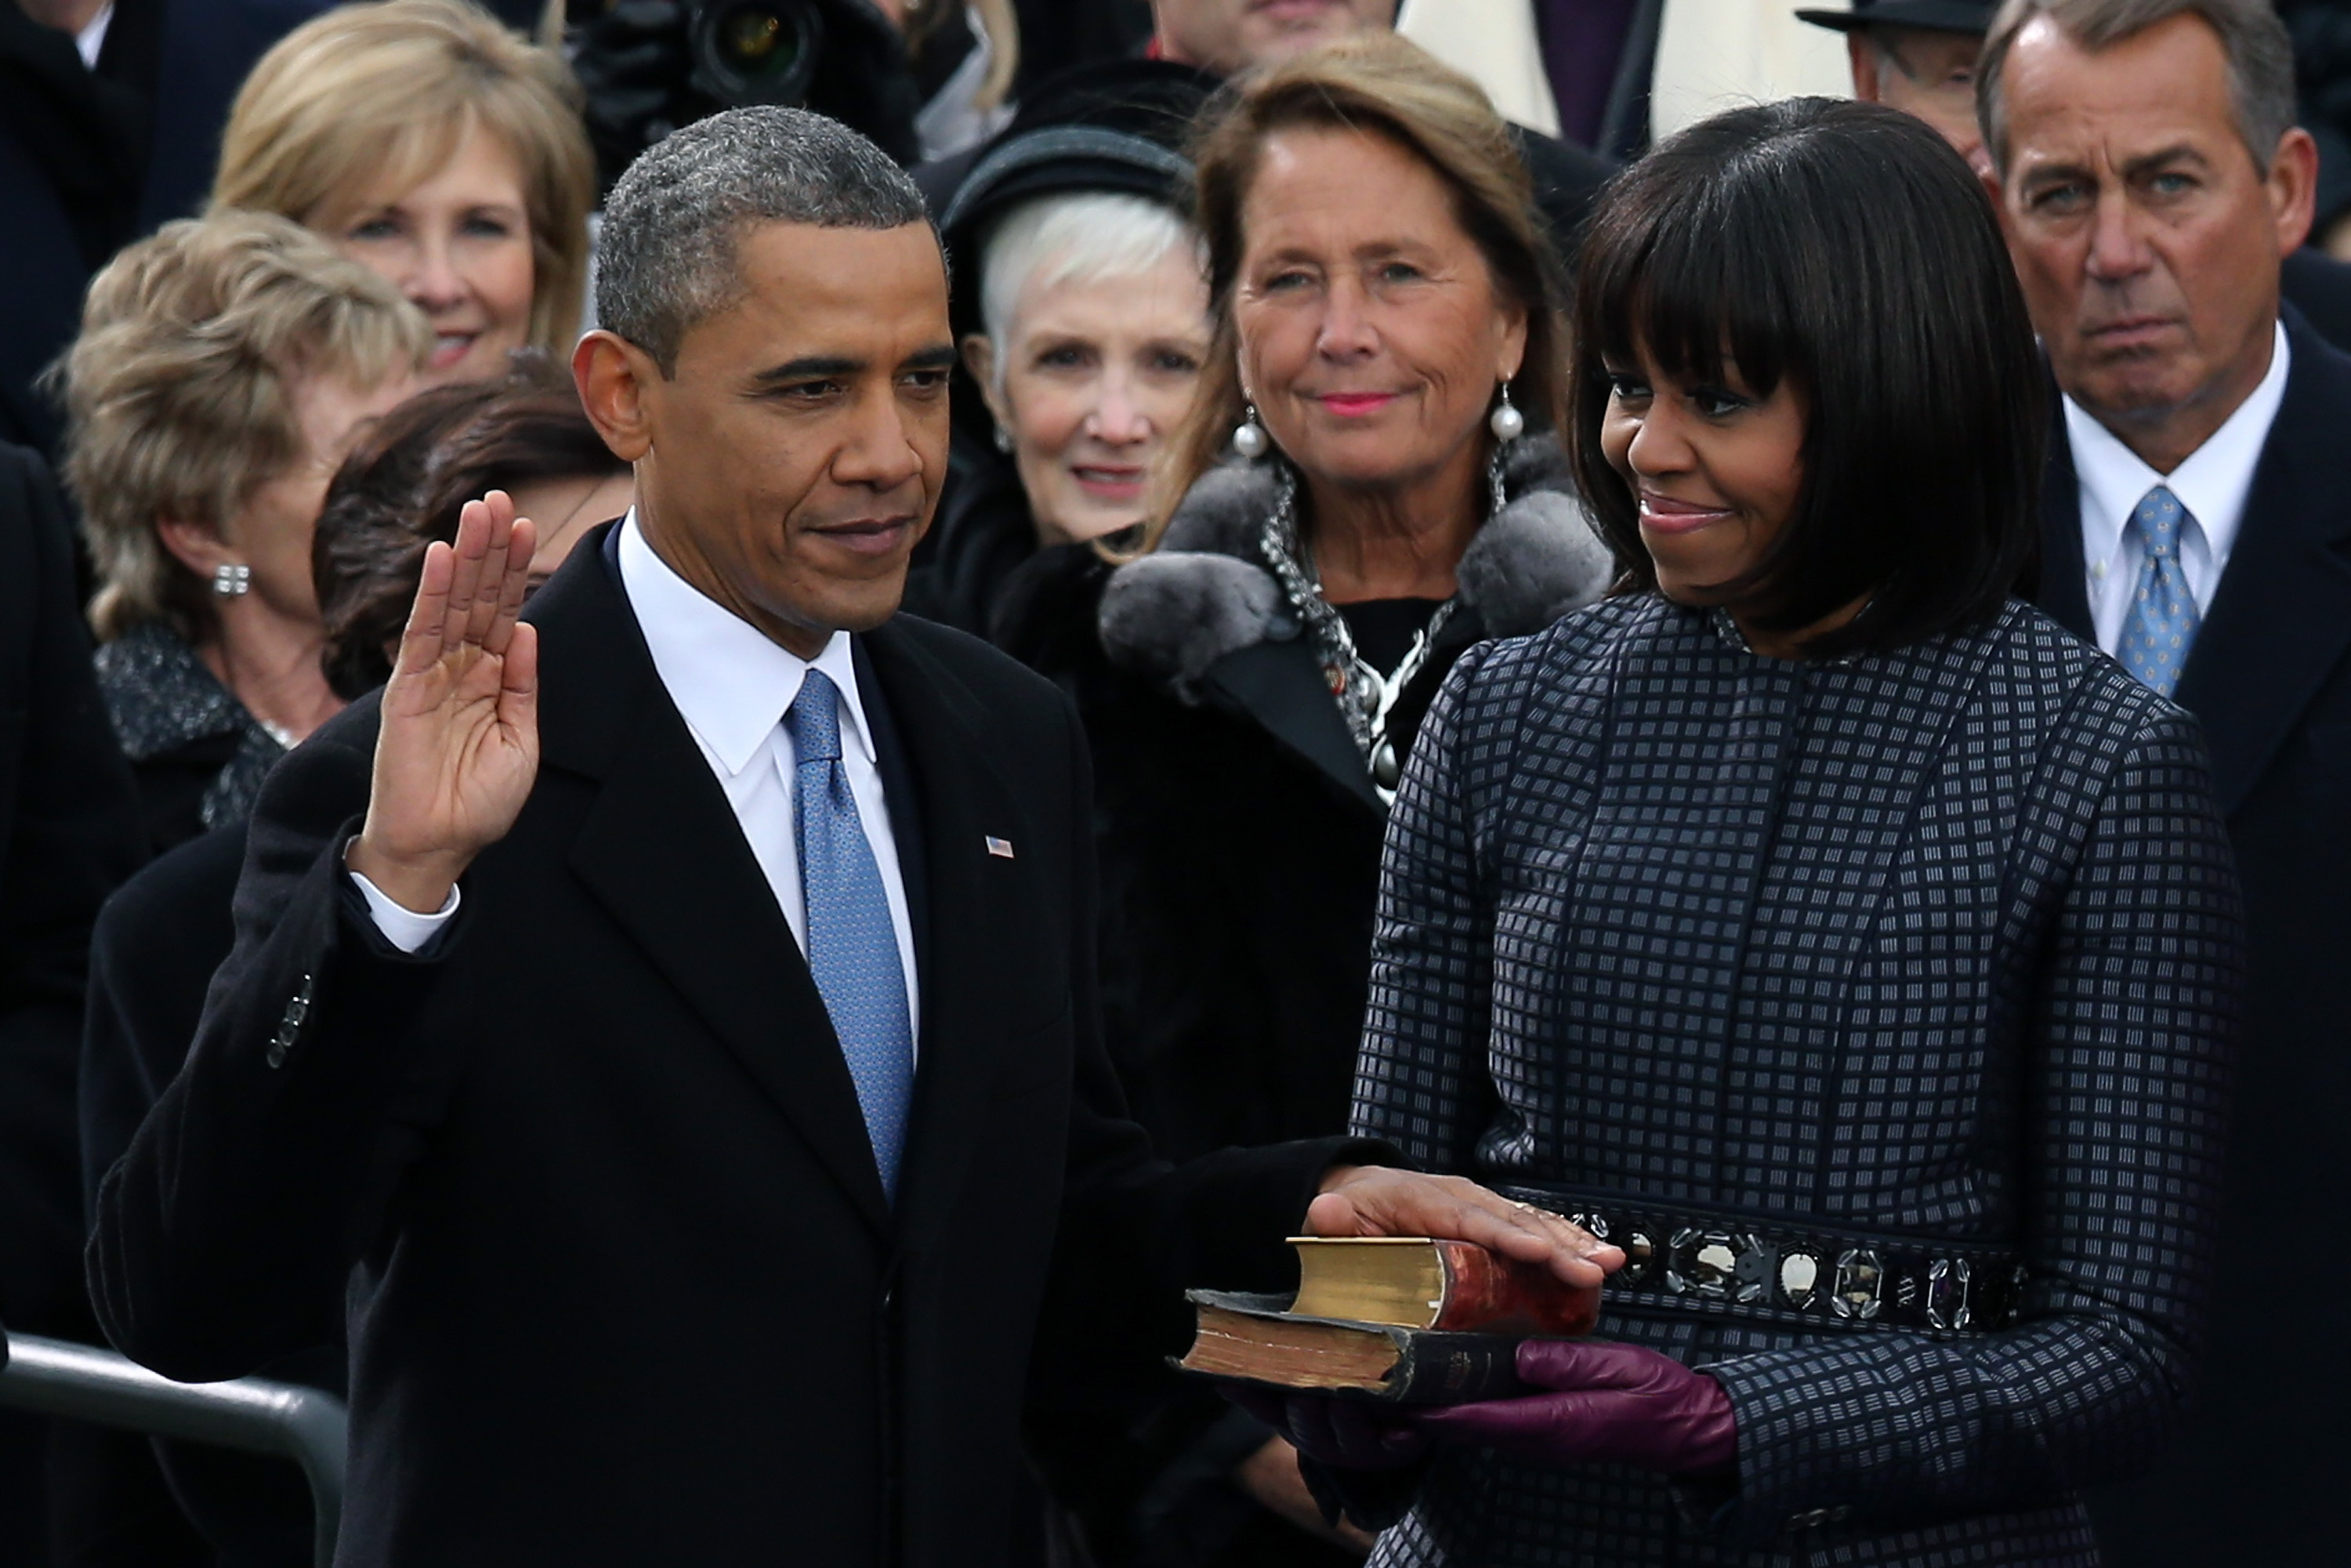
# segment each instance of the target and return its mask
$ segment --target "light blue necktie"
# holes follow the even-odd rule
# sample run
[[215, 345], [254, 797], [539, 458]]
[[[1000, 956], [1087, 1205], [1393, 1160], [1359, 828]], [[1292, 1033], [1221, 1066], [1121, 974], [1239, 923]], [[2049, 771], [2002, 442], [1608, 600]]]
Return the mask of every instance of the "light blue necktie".
[[796, 749], [794, 792], [797, 843], [804, 895], [809, 964], [851, 1071], [885, 1192], [893, 1200], [913, 1079], [913, 1042], [904, 970], [883, 884], [842, 766], [837, 687], [825, 674], [811, 668], [783, 720]]
[[2127, 527], [2138, 530], [2145, 559], [2123, 626], [2116, 653], [2126, 669], [2141, 682], [2167, 697], [2172, 695], [2199, 626], [2199, 612], [2179, 555], [2179, 538], [2189, 515], [2167, 486], [2158, 486], [2150, 490], [2135, 509]]

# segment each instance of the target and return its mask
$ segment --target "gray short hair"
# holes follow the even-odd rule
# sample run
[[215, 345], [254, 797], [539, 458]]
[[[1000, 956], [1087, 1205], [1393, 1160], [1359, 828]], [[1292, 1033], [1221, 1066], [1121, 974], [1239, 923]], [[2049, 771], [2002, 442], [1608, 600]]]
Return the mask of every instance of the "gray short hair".
[[2283, 137], [2298, 121], [2292, 41], [2270, 0], [2007, 0], [1989, 30], [1977, 71], [1977, 114], [1990, 156], [2004, 173], [2007, 161], [2006, 127], [2001, 85], [2005, 58], [2019, 33], [2032, 21], [2046, 16], [2066, 37], [2086, 51], [2101, 51], [2183, 13], [2198, 16], [2218, 35], [2226, 59], [2237, 131], [2260, 170], [2267, 171]]
[[981, 246], [981, 306], [986, 332], [996, 347], [994, 378], [1000, 392], [1012, 346], [1010, 340], [1020, 295], [1032, 282], [1046, 288], [1143, 276], [1187, 246], [1200, 268], [1205, 290], [1205, 247], [1185, 219], [1166, 204], [1121, 192], [1088, 191], [1040, 196], [1020, 204], [990, 229]]
[[728, 110], [686, 126], [643, 152], [624, 172], [606, 203], [598, 241], [596, 298], [598, 324], [651, 354], [665, 376], [673, 373], [684, 336], [694, 325], [738, 300], [744, 290], [736, 263], [736, 243], [752, 225], [773, 222], [832, 228], [892, 229], [930, 219], [914, 182], [870, 140], [833, 120], [801, 110], [762, 106]]

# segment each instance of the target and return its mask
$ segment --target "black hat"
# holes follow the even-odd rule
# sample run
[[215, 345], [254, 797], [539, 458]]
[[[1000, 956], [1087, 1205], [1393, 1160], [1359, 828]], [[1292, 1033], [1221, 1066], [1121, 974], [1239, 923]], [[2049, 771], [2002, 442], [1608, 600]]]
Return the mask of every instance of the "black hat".
[[952, 254], [959, 245], [968, 250], [989, 221], [1028, 197], [1062, 192], [1109, 191], [1144, 195], [1173, 204], [1180, 204], [1191, 171], [1185, 149], [1194, 118], [1214, 90], [1215, 80], [1190, 68], [1155, 60], [1114, 61], [1057, 75], [1031, 90], [1013, 122], [980, 152], [944, 205], [939, 225]]
[[1853, 0], [1851, 10], [1800, 9], [1794, 14], [1804, 22], [1842, 32], [1878, 26], [1967, 34], [1980, 37], [1989, 32], [1998, 0]]

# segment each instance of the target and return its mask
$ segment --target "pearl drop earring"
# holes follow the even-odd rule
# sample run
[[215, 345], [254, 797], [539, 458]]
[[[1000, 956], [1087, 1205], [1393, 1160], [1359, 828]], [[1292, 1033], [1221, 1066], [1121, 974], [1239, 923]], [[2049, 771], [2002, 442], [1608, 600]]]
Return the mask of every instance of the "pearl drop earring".
[[1505, 379], [1500, 385], [1500, 401], [1489, 416], [1489, 428], [1499, 442], [1508, 444], [1519, 439], [1525, 430], [1524, 415], [1512, 404], [1510, 382]]
[[994, 446], [1000, 453], [1010, 455], [1015, 449], [1016, 443], [1010, 432], [1000, 423], [994, 426], [993, 436]]
[[1269, 436], [1258, 419], [1253, 402], [1246, 404], [1244, 420], [1234, 431], [1231, 440], [1232, 449], [1245, 460], [1255, 461], [1262, 457], [1270, 446]]

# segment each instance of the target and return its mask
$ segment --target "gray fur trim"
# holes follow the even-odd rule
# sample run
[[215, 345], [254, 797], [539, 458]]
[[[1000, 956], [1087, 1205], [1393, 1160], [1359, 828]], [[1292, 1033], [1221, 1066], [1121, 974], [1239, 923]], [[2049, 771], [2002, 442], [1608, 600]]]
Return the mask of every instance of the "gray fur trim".
[[1535, 489], [1518, 497], [1482, 527], [1456, 570], [1463, 602], [1478, 610], [1489, 636], [1517, 636], [1536, 631], [1601, 597], [1616, 574], [1612, 554], [1597, 535], [1582, 503], [1573, 495], [1553, 489]]
[[1271, 464], [1231, 461], [1207, 471], [1187, 490], [1170, 519], [1159, 547], [1162, 551], [1206, 551], [1253, 560], [1259, 559], [1259, 538], [1275, 503], [1276, 481]]
[[[1241, 647], [1297, 635], [1296, 618], [1260, 558], [1259, 540], [1275, 499], [1274, 471], [1270, 464], [1230, 461], [1201, 476], [1180, 502], [1155, 553], [1121, 567], [1105, 590], [1099, 625], [1107, 653], [1119, 666], [1167, 680], [1187, 696], [1209, 664]], [[1488, 635], [1507, 636], [1531, 632], [1601, 597], [1615, 575], [1614, 563], [1572, 487], [1564, 454], [1552, 437], [1536, 435], [1516, 443], [1504, 462], [1505, 505], [1474, 538], [1457, 571], [1462, 602], [1478, 612]]]
[[1506, 497], [1516, 498], [1532, 491], [1548, 490], [1574, 494], [1574, 482], [1563, 446], [1556, 436], [1546, 434], [1527, 436], [1513, 444], [1504, 456], [1504, 482]]
[[1100, 611], [1101, 635], [1111, 660], [1121, 667], [1170, 682], [1181, 695], [1192, 695], [1200, 674], [1223, 655], [1261, 642], [1295, 636], [1297, 624], [1273, 577], [1261, 568], [1228, 555], [1201, 551], [1163, 551], [1128, 563], [1114, 573], [1104, 590]]

